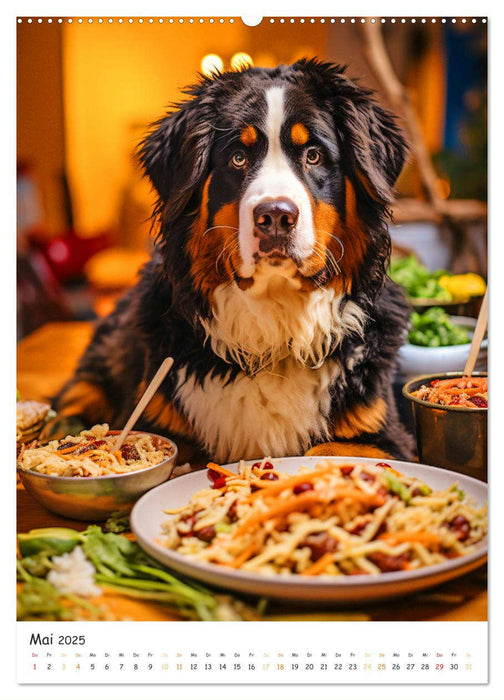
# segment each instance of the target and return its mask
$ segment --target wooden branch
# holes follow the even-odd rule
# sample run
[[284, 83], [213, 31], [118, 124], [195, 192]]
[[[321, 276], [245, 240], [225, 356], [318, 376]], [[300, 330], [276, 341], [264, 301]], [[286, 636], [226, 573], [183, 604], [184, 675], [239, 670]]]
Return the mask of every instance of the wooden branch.
[[426, 197], [436, 212], [440, 215], [445, 214], [447, 202], [441, 198], [437, 192], [436, 183], [438, 177], [432, 164], [429, 153], [425, 145], [420, 123], [409, 91], [398, 80], [391, 63], [384, 43], [381, 29], [377, 19], [376, 23], [366, 22], [361, 28], [363, 39], [363, 52], [373, 74], [392, 107], [405, 121]]
[[485, 221], [487, 216], [487, 207], [486, 203], [475, 200], [448, 200], [443, 203], [443, 212], [436, 210], [432, 203], [412, 198], [398, 198], [392, 207], [394, 222], [399, 224], [416, 221], [428, 221], [438, 223], [442, 223], [446, 216], [462, 223]]

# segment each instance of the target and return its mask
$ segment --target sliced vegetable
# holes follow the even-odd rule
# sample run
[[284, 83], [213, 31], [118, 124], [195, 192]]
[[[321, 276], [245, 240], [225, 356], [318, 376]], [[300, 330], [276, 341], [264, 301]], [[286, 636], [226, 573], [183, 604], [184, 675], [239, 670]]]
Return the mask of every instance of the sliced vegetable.
[[462, 501], [464, 500], [465, 496], [465, 492], [461, 489], [460, 489], [455, 485], [449, 490], [453, 492], [458, 492], [459, 500]]
[[71, 551], [75, 545], [81, 542], [83, 537], [81, 532], [68, 528], [53, 527], [55, 528], [43, 528], [31, 530], [27, 533], [18, 534], [18, 545], [21, 555], [25, 557], [44, 552], [49, 556], [58, 555]]
[[473, 296], [479, 296], [484, 294], [486, 289], [486, 284], [483, 278], [479, 275], [472, 273], [452, 275], [442, 275], [439, 280], [440, 285], [446, 289], [452, 296], [454, 302], [464, 301]]
[[103, 529], [104, 532], [120, 533], [130, 531], [130, 525], [129, 512], [119, 511], [114, 511], [109, 517], [104, 524]]
[[411, 255], [406, 257], [393, 260], [390, 265], [389, 274], [390, 278], [405, 289], [409, 297], [414, 298], [423, 298], [434, 299], [443, 302], [450, 302], [452, 297], [449, 291], [439, 284], [438, 278], [445, 274], [445, 270], [440, 270], [436, 272], [430, 272], [425, 266], [420, 263], [414, 255]]
[[441, 307], [432, 307], [423, 313], [413, 312], [410, 317], [411, 329], [408, 336], [409, 341], [411, 344], [429, 347], [441, 347], [465, 344], [470, 342], [470, 335], [468, 329], [456, 324], [452, 323], [448, 314]]
[[388, 487], [390, 491], [398, 495], [405, 503], [409, 503], [411, 496], [410, 490], [393, 474], [389, 472], [383, 473]]

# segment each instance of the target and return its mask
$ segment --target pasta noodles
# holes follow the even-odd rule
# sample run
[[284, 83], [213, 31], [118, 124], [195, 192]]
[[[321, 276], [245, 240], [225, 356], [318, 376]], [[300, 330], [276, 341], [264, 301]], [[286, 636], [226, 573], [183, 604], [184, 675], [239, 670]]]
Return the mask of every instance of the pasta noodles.
[[486, 377], [459, 377], [442, 380], [437, 379], [430, 382], [429, 386], [423, 385], [417, 390], [412, 392], [412, 396], [422, 400], [441, 405], [484, 409], [488, 408], [488, 382]]
[[119, 451], [113, 451], [116, 436], [108, 436], [109, 425], [103, 424], [81, 432], [79, 436], [68, 436], [62, 440], [54, 440], [43, 446], [25, 446], [18, 456], [18, 465], [21, 469], [34, 471], [53, 476], [92, 477], [127, 473], [147, 468], [162, 462], [171, 451], [167, 445], [161, 449], [154, 444], [151, 435], [144, 433], [129, 435]]
[[163, 545], [195, 560], [261, 574], [316, 576], [323, 575], [336, 576], [366, 574], [377, 575], [383, 572], [409, 570], [431, 565], [469, 553], [487, 532], [487, 510], [470, 505], [456, 484], [443, 491], [434, 491], [418, 479], [400, 474], [386, 464], [342, 465], [322, 460], [313, 470], [303, 466], [295, 476], [277, 472], [268, 459], [249, 467], [242, 461], [236, 475], [217, 465], [208, 465], [213, 485], [196, 493], [187, 505], [174, 511], [164, 511], [174, 516], [163, 523]]

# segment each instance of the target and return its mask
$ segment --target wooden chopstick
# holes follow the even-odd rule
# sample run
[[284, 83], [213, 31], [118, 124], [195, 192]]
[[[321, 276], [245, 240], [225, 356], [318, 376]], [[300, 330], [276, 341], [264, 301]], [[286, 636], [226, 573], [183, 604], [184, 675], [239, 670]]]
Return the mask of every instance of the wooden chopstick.
[[464, 369], [464, 376], [471, 376], [474, 370], [481, 344], [487, 327], [488, 319], [488, 290], [487, 288], [481, 306], [471, 344], [468, 357]]
[[117, 439], [112, 450], [116, 451], [120, 450], [128, 434], [141, 415], [159, 387], [172, 366], [174, 361], [172, 357], [168, 357], [163, 362], [137, 404], [131, 415]]

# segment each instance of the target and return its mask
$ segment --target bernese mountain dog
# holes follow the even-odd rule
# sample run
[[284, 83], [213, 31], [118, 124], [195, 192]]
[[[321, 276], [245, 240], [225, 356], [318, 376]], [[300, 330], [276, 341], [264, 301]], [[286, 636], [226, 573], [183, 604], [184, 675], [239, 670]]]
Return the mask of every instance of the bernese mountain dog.
[[409, 312], [401, 291], [386, 275], [391, 246], [387, 225], [394, 185], [406, 157], [406, 143], [393, 115], [376, 104], [371, 92], [348, 78], [343, 67], [313, 59], [271, 69], [251, 68], [204, 77], [184, 91], [189, 97], [156, 123], [139, 148], [139, 158], [159, 197], [154, 212], [156, 244], [151, 260], [143, 269], [138, 283], [118, 303], [112, 314], [100, 321], [71, 381], [65, 386], [56, 402], [60, 417], [77, 416], [87, 425], [103, 421], [120, 428], [164, 358], [172, 355], [174, 365], [137, 427], [192, 442], [215, 461], [307, 454], [412, 458], [412, 439], [400, 423], [391, 389], [397, 351], [404, 339]]

